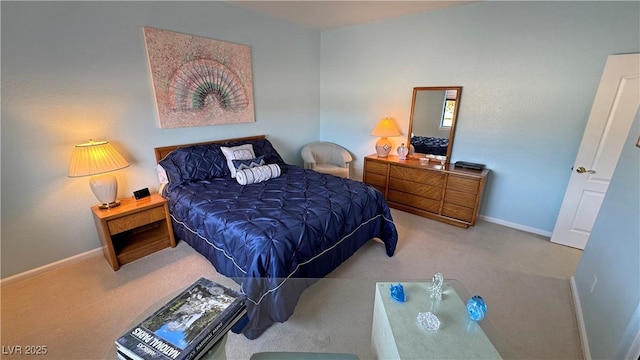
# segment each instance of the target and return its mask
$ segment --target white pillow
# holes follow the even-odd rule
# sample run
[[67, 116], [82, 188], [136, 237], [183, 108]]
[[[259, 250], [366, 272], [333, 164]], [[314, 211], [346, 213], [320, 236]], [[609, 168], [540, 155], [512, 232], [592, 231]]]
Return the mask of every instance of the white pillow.
[[159, 186], [158, 192], [161, 196], [165, 186], [169, 183], [168, 177], [165, 169], [159, 164], [157, 164], [156, 168], [159, 181], [160, 185]]
[[279, 177], [281, 173], [280, 167], [276, 164], [268, 164], [266, 165], [260, 166], [239, 170], [237, 171], [236, 176], [236, 180], [240, 185], [244, 185], [257, 183], [268, 180], [274, 178]]
[[221, 147], [221, 150], [226, 158], [228, 167], [232, 178], [236, 178], [236, 169], [233, 163], [233, 160], [244, 160], [256, 158], [253, 148], [252, 144], [245, 144], [240, 146], [232, 147]]

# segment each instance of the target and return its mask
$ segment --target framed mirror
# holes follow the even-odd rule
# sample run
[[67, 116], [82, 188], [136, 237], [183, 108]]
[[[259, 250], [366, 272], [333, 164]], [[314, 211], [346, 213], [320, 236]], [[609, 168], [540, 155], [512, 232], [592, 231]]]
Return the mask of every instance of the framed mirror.
[[414, 156], [424, 157], [426, 155], [435, 155], [446, 156], [446, 163], [449, 163], [453, 143], [462, 87], [458, 86], [447, 86], [443, 87], [414, 87], [412, 101], [407, 143], [413, 146], [415, 150]]

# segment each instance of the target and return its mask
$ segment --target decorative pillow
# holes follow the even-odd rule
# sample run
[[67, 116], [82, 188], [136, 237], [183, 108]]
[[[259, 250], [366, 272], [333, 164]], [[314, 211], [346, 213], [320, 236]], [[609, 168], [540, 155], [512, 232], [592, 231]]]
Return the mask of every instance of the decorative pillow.
[[283, 172], [287, 171], [286, 170], [286, 165], [287, 165], [268, 139], [259, 139], [255, 140], [246, 141], [238, 142], [231, 142], [224, 145], [225, 146], [235, 146], [243, 144], [252, 144], [256, 156], [264, 156], [265, 164], [278, 164]]
[[165, 169], [159, 164], [157, 164], [156, 168], [159, 182], [160, 184], [158, 190], [159, 195], [163, 195], [163, 191], [165, 187], [169, 182], [169, 180]]
[[238, 160], [232, 160], [232, 162], [236, 170], [236, 171], [254, 167], [265, 165], [264, 156], [258, 156], [258, 157], [250, 159]]
[[276, 164], [268, 164], [262, 166], [254, 167], [241, 170], [238, 170], [236, 174], [236, 179], [239, 184], [242, 185], [252, 184], [262, 182], [270, 179], [279, 177], [281, 173], [280, 167]]
[[233, 163], [233, 160], [245, 160], [252, 159], [256, 157], [253, 149], [253, 144], [245, 144], [240, 146], [230, 147], [220, 147], [221, 150], [226, 158], [228, 167], [231, 174], [231, 177], [235, 178], [236, 174], [236, 169]]
[[159, 162], [165, 171], [168, 179], [167, 191], [171, 191], [177, 186], [185, 182], [189, 182], [229, 176], [229, 169], [224, 155], [217, 144], [210, 144], [206, 145], [198, 145], [183, 147], [174, 150]]

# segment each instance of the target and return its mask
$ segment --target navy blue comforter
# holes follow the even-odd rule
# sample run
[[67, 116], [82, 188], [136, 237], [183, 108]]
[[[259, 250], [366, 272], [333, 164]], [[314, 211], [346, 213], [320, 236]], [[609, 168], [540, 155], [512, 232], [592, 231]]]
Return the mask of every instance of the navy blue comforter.
[[389, 210], [380, 192], [360, 182], [323, 174], [291, 165], [281, 165], [283, 172], [281, 176], [264, 182], [242, 186], [231, 177], [217, 177], [199, 181], [185, 182], [175, 186], [166, 194], [176, 235], [212, 262], [218, 272], [232, 278], [241, 285], [242, 290], [248, 297], [248, 324], [241, 332], [250, 339], [256, 338], [275, 322], [285, 322], [293, 312], [300, 294], [315, 280], [289, 281], [293, 278], [317, 279], [325, 276], [347, 259], [372, 237], [382, 239], [387, 256], [393, 256], [398, 235]]

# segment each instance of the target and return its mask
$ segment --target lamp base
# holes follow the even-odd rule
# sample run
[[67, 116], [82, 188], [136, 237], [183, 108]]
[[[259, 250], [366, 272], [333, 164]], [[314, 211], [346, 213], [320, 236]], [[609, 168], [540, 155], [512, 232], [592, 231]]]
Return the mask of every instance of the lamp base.
[[101, 204], [97, 207], [100, 209], [108, 209], [116, 207], [120, 205], [120, 202], [118, 201], [113, 201], [115, 202]]
[[379, 157], [388, 157], [392, 147], [392, 143], [385, 137], [381, 137], [376, 143], [375, 149], [378, 156]]
[[117, 180], [115, 176], [109, 172], [105, 174], [98, 175], [90, 177], [90, 186], [94, 195], [101, 205], [98, 206], [102, 209], [106, 209], [120, 205], [116, 198], [117, 192]]

